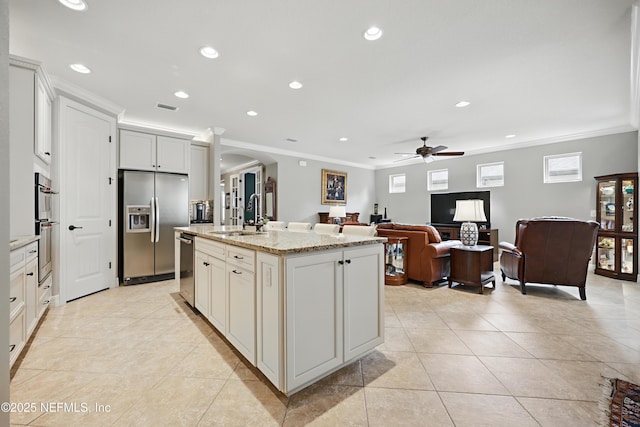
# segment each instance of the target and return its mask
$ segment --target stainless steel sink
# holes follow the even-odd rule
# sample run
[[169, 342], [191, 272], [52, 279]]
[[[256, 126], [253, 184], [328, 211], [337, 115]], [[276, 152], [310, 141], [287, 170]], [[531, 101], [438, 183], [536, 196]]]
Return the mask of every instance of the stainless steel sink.
[[234, 236], [255, 235], [262, 235], [267, 233], [265, 232], [259, 231], [241, 230], [232, 230], [228, 231], [211, 231], [207, 233], [209, 234], [223, 236]]

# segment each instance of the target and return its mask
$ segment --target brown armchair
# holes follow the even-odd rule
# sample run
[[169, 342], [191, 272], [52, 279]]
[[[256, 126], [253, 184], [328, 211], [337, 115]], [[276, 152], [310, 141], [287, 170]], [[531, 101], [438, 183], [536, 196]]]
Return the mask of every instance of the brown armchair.
[[516, 232], [515, 243], [500, 242], [499, 246], [502, 250], [500, 265], [503, 282], [507, 277], [519, 281], [522, 294], [526, 294], [525, 283], [536, 283], [571, 286], [579, 287], [580, 299], [586, 300], [585, 284], [588, 265], [595, 244], [598, 225], [595, 221], [584, 221], [568, 218], [535, 218], [528, 220], [518, 220], [516, 224]]
[[407, 237], [407, 275], [409, 279], [422, 282], [425, 287], [432, 287], [434, 283], [445, 280], [450, 272], [450, 247], [462, 244], [459, 240], [442, 241], [438, 231], [431, 225], [416, 225], [392, 223], [382, 223], [377, 225], [377, 235], [384, 237]]

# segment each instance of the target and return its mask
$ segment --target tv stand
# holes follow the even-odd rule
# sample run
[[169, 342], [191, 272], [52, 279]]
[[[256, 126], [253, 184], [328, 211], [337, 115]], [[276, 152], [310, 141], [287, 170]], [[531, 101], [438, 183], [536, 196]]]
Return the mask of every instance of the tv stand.
[[[494, 262], [498, 261], [498, 245], [499, 241], [498, 234], [498, 229], [485, 229], [479, 228], [479, 233], [478, 244], [492, 246], [493, 248], [493, 260]], [[452, 225], [432, 224], [438, 231], [443, 241], [450, 240], [459, 240], [460, 225]]]

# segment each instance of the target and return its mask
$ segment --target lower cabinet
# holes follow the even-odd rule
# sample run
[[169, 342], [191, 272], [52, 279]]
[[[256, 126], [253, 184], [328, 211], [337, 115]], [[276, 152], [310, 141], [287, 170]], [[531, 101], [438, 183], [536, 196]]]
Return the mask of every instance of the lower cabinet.
[[336, 250], [280, 255], [246, 249], [196, 238], [196, 307], [229, 341], [245, 358], [255, 366], [282, 392], [290, 394], [307, 386], [368, 352], [384, 341], [384, 261], [382, 244], [351, 247]]
[[16, 361], [30, 336], [33, 332], [49, 304], [51, 292], [51, 275], [38, 287], [38, 242], [33, 242], [21, 248], [16, 249], [10, 252], [9, 315], [9, 339], [10, 367]]

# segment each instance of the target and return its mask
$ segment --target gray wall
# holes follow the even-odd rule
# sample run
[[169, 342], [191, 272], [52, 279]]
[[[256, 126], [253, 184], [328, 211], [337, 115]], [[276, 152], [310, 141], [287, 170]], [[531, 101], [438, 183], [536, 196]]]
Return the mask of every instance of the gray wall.
[[321, 200], [321, 169], [327, 169], [347, 173], [347, 187], [346, 208], [347, 212], [360, 212], [359, 222], [369, 222], [369, 216], [373, 211], [375, 192], [373, 184], [375, 174], [372, 170], [340, 165], [314, 160], [306, 160], [307, 167], [298, 165], [300, 158], [275, 154], [271, 154], [277, 160], [277, 198], [278, 220], [289, 222], [308, 222], [315, 225], [319, 220], [318, 212], [328, 212], [330, 205], [322, 205]]
[[[505, 186], [488, 188], [491, 192], [491, 218], [492, 228], [499, 228], [499, 240], [513, 242], [516, 219], [545, 215], [568, 216], [583, 219], [591, 219], [591, 211], [595, 209], [595, 176], [617, 173], [638, 171], [638, 132], [624, 133], [505, 151], [435, 161], [429, 164], [414, 164], [379, 170], [375, 174], [376, 201], [380, 204], [381, 211], [386, 206], [390, 218], [395, 222], [414, 223], [425, 223], [430, 221], [430, 194], [427, 190], [427, 170], [449, 169], [449, 189], [442, 192], [476, 191], [476, 165], [503, 161], [505, 166]], [[568, 153], [582, 152], [583, 160], [582, 182], [543, 184], [543, 159], [545, 155]], [[388, 176], [396, 173], [407, 173], [406, 194], [388, 194]]]
[[[9, 200], [9, 97], [2, 95], [0, 99], [0, 200]], [[9, 39], [8, 0], [0, 0], [0, 93], [7, 94], [9, 89], [8, 65], [9, 45]], [[7, 242], [9, 242], [9, 206], [3, 202], [0, 206], [0, 242], [4, 242], [0, 247], [0, 271], [1, 283], [9, 284], [9, 250]], [[9, 343], [9, 286], [0, 286], [0, 348], [8, 349]], [[9, 353], [5, 350], [0, 353], [0, 402], [9, 402]], [[9, 413], [0, 411], [0, 425], [9, 425]]]

